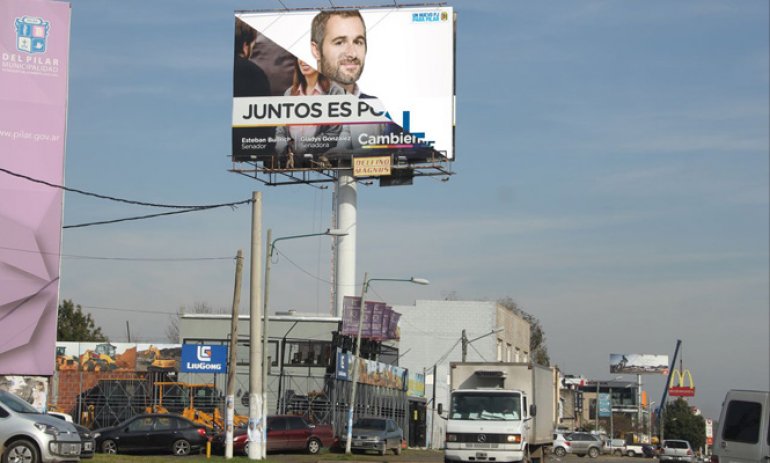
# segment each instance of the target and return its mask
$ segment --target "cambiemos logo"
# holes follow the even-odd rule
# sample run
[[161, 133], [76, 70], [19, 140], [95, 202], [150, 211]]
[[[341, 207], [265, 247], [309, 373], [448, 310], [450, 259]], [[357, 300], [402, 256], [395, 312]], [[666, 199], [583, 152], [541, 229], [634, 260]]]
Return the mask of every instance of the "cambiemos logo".
[[52, 24], [43, 17], [25, 16], [15, 18], [14, 25], [16, 36], [16, 50], [21, 53], [2, 52], [2, 71], [7, 72], [52, 76], [59, 76], [59, 58], [44, 57], [48, 47], [48, 37]]
[[412, 23], [420, 23], [435, 22], [446, 21], [448, 18], [448, 14], [445, 12], [422, 12], [418, 13], [412, 13]]
[[[361, 133], [358, 137], [358, 141], [361, 145], [363, 149], [389, 149], [422, 148], [433, 147], [434, 140], [425, 140], [426, 132], [411, 132], [411, 122], [410, 111], [402, 111], [402, 127], [405, 132], [399, 133], [392, 133], [376, 135]], [[388, 113], [388, 117], [392, 120]]]
[[15, 22], [17, 43], [17, 50], [31, 54], [46, 52], [46, 42], [50, 26], [49, 22], [40, 17], [24, 16], [20, 18], [16, 18]]
[[197, 346], [197, 358], [199, 361], [206, 362], [211, 362], [211, 347], [209, 346], [199, 345], [201, 346]]

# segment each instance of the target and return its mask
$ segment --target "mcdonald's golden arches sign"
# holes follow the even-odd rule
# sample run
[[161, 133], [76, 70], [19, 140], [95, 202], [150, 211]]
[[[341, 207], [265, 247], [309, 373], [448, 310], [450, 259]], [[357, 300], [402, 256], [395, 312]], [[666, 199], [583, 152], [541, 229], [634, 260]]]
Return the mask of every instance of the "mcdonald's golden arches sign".
[[674, 369], [671, 376], [671, 380], [669, 386], [669, 395], [676, 397], [693, 397], [695, 394], [695, 388], [691, 373], [689, 370], [680, 370]]

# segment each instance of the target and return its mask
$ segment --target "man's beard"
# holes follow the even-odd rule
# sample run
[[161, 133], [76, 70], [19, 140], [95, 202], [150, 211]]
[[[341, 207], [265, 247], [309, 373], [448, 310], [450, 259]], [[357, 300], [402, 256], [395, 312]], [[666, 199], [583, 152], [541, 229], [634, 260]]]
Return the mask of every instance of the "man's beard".
[[[352, 85], [356, 83], [363, 71], [365, 63], [358, 59], [354, 59], [350, 60], [346, 59], [333, 63], [329, 62], [323, 55], [321, 58], [321, 73], [328, 78], [333, 81], [343, 85]], [[345, 73], [342, 68], [342, 64], [359, 64], [358, 71], [353, 75]]]

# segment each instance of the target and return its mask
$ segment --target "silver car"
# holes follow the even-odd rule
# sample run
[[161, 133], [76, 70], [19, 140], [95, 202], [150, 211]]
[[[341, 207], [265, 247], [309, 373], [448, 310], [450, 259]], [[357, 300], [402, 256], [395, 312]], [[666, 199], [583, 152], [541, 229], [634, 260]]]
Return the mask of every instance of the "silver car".
[[81, 449], [81, 442], [78, 432], [71, 424], [56, 418], [40, 413], [28, 403], [14, 394], [4, 391], [0, 391], [0, 450], [2, 454], [2, 462], [45, 463], [78, 462]]
[[[353, 423], [351, 447], [352, 450], [376, 450], [380, 455], [384, 455], [391, 448], [397, 456], [401, 454], [403, 439], [403, 432], [393, 419], [374, 417], [370, 418], [360, 418]], [[346, 435], [343, 435], [340, 445], [345, 446]]]

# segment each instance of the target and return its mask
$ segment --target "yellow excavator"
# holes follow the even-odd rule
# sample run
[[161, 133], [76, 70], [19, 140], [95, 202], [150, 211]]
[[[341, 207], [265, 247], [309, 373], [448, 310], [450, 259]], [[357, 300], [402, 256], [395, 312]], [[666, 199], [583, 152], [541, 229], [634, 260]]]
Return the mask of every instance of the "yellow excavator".
[[[226, 421], [216, 405], [208, 407], [211, 412], [196, 408], [195, 401], [211, 402], [212, 394], [216, 390], [214, 384], [193, 384], [178, 382], [155, 382], [156, 393], [154, 395], [156, 402], [145, 410], [149, 413], [173, 413], [178, 413], [194, 422], [204, 425], [216, 431], [224, 429]], [[234, 426], [245, 426], [248, 422], [248, 416], [234, 415]], [[164, 406], [164, 397], [166, 402]]]

